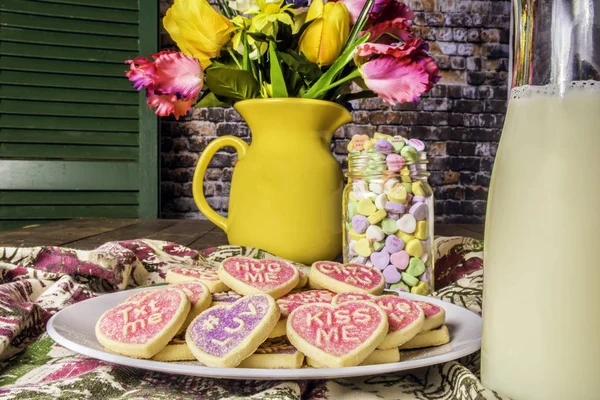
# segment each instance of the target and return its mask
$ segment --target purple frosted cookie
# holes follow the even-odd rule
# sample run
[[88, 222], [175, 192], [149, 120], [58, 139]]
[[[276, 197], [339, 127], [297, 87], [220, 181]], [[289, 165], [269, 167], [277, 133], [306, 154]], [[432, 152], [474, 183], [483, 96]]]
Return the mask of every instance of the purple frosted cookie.
[[266, 339], [280, 317], [280, 310], [272, 296], [264, 294], [254, 294], [242, 298], [229, 305], [222, 305], [209, 308], [192, 321], [186, 332], [186, 341], [195, 357], [204, 365], [218, 367], [235, 367], [254, 352]]

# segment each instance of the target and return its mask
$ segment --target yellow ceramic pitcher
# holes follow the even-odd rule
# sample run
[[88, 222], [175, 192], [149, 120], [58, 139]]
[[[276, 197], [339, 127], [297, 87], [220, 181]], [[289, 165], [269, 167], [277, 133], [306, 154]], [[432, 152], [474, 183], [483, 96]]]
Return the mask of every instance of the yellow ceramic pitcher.
[[[252, 134], [252, 142], [250, 146], [237, 137], [225, 136], [213, 140], [201, 154], [193, 179], [193, 194], [200, 211], [210, 220], [226, 232], [230, 244], [257, 247], [281, 257], [306, 264], [319, 260], [333, 259], [341, 252], [342, 240], [342, 219], [341, 206], [343, 179], [340, 167], [330, 151], [330, 141], [336, 129], [352, 120], [351, 114], [342, 106], [326, 101], [294, 98], [245, 100], [235, 104], [235, 108], [247, 122]], [[218, 215], [208, 204], [203, 193], [203, 182], [206, 169], [215, 152], [226, 146], [234, 147], [238, 154], [238, 161], [234, 170], [230, 193], [228, 218]]]

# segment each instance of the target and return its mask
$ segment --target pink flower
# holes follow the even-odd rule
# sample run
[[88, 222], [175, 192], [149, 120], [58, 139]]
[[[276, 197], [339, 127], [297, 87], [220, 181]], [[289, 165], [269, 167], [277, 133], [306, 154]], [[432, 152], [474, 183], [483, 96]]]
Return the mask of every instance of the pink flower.
[[397, 18], [401, 18], [407, 20], [411, 20], [414, 18], [414, 14], [407, 5], [401, 2], [395, 0], [391, 0], [375, 15], [372, 11], [371, 15], [372, 19], [370, 21], [372, 26], [383, 22], [393, 20]]
[[[349, 12], [351, 19], [352, 24], [354, 24], [358, 18], [367, 0], [340, 0], [339, 2], [343, 3], [347, 8]], [[372, 9], [370, 14], [370, 18], [376, 18], [387, 7], [390, 2], [396, 0], [375, 0], [375, 3]]]
[[363, 64], [360, 69], [361, 74], [367, 87], [377, 94], [384, 100], [392, 104], [411, 101], [416, 103], [422, 94], [429, 91], [440, 78], [439, 69], [431, 57], [427, 54], [428, 44], [421, 39], [411, 39], [404, 44], [396, 46], [381, 44], [366, 43], [358, 47], [357, 54], [362, 57], [379, 56]]
[[404, 18], [399, 17], [392, 20], [385, 21], [371, 26], [364, 31], [370, 33], [370, 39], [372, 42], [385, 43], [389, 44], [399, 42], [405, 42], [414, 37], [413, 36], [410, 23]]
[[203, 79], [203, 71], [198, 60], [180, 52], [168, 51], [164, 51], [152, 55], [153, 62], [141, 56], [133, 60], [125, 61], [130, 65], [130, 70], [126, 72], [126, 76], [133, 82], [133, 86], [138, 90], [146, 87], [146, 93], [150, 107], [157, 107], [156, 114], [162, 116], [166, 116], [172, 113], [178, 118], [189, 110], [196, 99], [202, 87]]

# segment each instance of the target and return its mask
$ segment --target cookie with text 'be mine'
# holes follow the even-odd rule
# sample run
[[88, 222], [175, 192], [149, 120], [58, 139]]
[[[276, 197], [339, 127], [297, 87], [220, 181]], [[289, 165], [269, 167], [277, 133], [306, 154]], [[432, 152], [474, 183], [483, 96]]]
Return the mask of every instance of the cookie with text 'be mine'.
[[95, 329], [97, 339], [104, 347], [115, 352], [136, 358], [150, 358], [166, 346], [183, 324], [190, 310], [190, 301], [182, 290], [173, 288], [147, 290], [136, 294], [117, 306], [105, 312], [97, 322]]
[[319, 261], [312, 264], [309, 277], [311, 285], [315, 284], [319, 287], [338, 293], [347, 292], [363, 292], [378, 295], [382, 293], [385, 285], [385, 279], [381, 272], [377, 269], [359, 264], [343, 264], [335, 262], [325, 261]]
[[207, 286], [211, 293], [225, 292], [230, 289], [219, 279], [216, 269], [204, 267], [176, 267], [168, 270], [165, 277], [165, 281], [172, 284], [177, 283], [198, 281], [203, 283]]
[[223, 260], [218, 270], [218, 275], [219, 279], [236, 292], [245, 295], [260, 293], [268, 294], [275, 298], [281, 297], [295, 288], [299, 281], [299, 271], [291, 264], [284, 261], [273, 259], [264, 259], [260, 260], [247, 257], [231, 257]]

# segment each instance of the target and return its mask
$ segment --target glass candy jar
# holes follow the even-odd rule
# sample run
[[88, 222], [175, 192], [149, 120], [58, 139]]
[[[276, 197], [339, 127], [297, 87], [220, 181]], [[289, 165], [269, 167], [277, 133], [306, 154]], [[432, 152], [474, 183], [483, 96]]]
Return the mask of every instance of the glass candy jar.
[[[344, 239], [343, 253], [344, 263], [356, 263], [372, 266], [382, 271], [389, 289], [427, 295], [433, 291], [434, 281], [433, 230], [433, 192], [427, 180], [429, 173], [426, 168], [427, 162], [426, 153], [406, 144], [403, 151], [396, 145], [392, 147], [382, 144], [379, 148], [375, 145], [367, 151], [354, 151], [348, 155], [348, 182], [344, 190], [343, 203]], [[380, 139], [368, 139], [378, 144]]]

